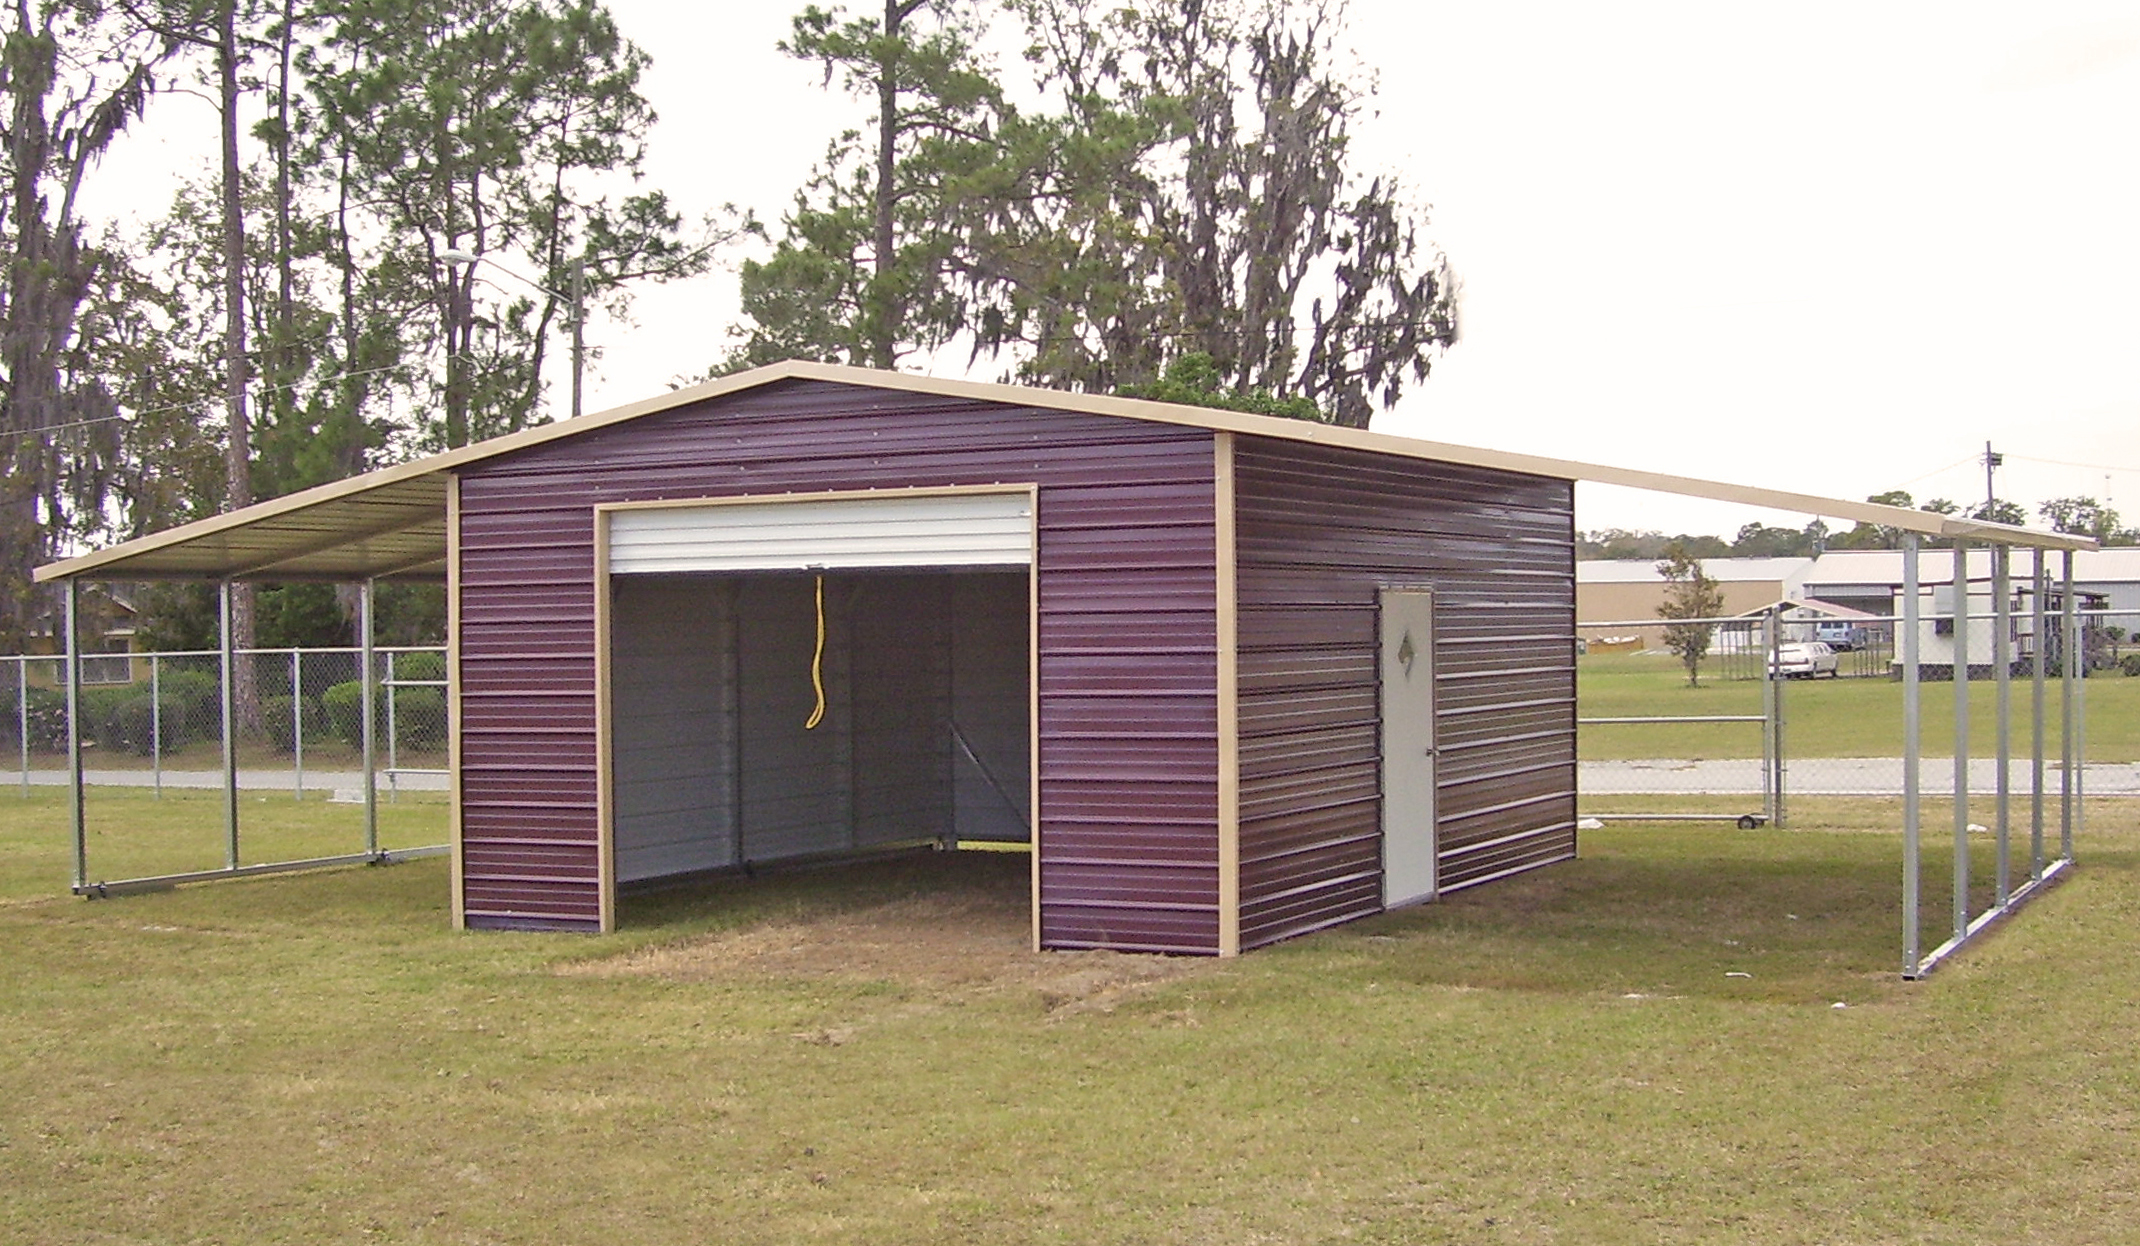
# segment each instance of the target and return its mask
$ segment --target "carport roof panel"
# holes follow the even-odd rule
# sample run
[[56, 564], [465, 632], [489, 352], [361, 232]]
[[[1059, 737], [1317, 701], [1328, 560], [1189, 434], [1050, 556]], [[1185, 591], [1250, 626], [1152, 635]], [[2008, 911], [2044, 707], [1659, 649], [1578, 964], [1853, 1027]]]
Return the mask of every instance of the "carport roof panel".
[[1430, 441], [1290, 419], [1110, 396], [1035, 389], [790, 360], [571, 420], [545, 425], [273, 500], [37, 568], [38, 582], [88, 576], [104, 579], [353, 579], [371, 576], [438, 577], [446, 560], [445, 507], [450, 473], [468, 464], [791, 378], [1134, 419], [1488, 468], [1557, 479], [1601, 483], [1880, 525], [1928, 535], [2068, 549], [2096, 549], [2091, 539], [1958, 518], [1895, 507]]

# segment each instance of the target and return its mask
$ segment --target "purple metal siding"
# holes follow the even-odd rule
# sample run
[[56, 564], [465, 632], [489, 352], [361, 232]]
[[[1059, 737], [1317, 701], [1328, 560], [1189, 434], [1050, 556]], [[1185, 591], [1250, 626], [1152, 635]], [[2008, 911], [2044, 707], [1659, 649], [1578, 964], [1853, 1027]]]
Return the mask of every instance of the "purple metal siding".
[[1573, 489], [1567, 481], [1245, 437], [1236, 439], [1241, 775], [1242, 947], [1251, 947], [1376, 912], [1380, 906], [1380, 785], [1376, 591], [1384, 583], [1426, 584], [1436, 589], [1437, 777], [1442, 886], [1447, 889], [1571, 856], [1574, 850]]
[[1215, 558], [1213, 436], [1201, 429], [797, 380], [663, 413], [472, 466], [461, 478], [461, 566], [466, 902], [471, 925], [598, 924], [593, 608], [593, 507], [602, 502], [1034, 481], [1040, 485], [1038, 528], [1042, 941], [1048, 946], [1215, 952], [1218, 941]]

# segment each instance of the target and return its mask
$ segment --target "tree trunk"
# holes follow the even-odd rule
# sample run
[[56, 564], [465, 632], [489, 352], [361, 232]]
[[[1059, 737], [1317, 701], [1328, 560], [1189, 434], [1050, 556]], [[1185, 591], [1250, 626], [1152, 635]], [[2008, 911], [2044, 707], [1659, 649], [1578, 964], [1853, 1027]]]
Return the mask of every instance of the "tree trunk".
[[[216, 53], [221, 111], [222, 201], [226, 327], [226, 510], [235, 510], [251, 504], [251, 429], [247, 406], [248, 366], [245, 315], [245, 241], [239, 137], [239, 48], [236, 26], [236, 0], [224, 0], [218, 13]], [[250, 649], [256, 645], [255, 596], [252, 584], [234, 585], [232, 608], [232, 642], [237, 649]], [[260, 719], [257, 688], [242, 662], [234, 680], [236, 731], [256, 732]]]
[[898, 45], [905, 17], [913, 6], [910, 0], [886, 0], [884, 23], [884, 57], [878, 68], [879, 138], [874, 209], [873, 279], [868, 294], [869, 365], [888, 370], [895, 366], [897, 327], [892, 285], [895, 243], [895, 179], [898, 130]]

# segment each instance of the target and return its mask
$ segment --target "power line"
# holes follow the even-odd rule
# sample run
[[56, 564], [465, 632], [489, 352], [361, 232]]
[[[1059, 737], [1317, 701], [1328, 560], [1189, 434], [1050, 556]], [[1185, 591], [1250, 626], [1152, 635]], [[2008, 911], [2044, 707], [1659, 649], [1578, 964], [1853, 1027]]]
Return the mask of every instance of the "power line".
[[[24, 436], [62, 431], [118, 421], [138, 420], [149, 416], [200, 409], [222, 402], [221, 396], [132, 412], [59, 423], [35, 428], [0, 430], [0, 436]], [[317, 379], [319, 383], [351, 379], [399, 370], [402, 365], [390, 365], [371, 369], [345, 372]], [[279, 386], [262, 387], [255, 391], [259, 396], [294, 391], [314, 382], [303, 382]]]

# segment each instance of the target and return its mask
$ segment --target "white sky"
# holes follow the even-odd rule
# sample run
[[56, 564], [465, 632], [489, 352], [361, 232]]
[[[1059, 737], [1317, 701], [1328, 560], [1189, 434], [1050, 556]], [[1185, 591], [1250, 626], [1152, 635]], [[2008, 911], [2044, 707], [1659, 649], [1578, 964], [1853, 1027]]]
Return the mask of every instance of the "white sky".
[[[1464, 338], [1377, 428], [1444, 440], [1855, 498], [1893, 487], [1967, 502], [1981, 497], [1984, 441], [2008, 454], [1999, 493], [2020, 502], [2085, 492], [2140, 511], [2140, 9], [2128, 3], [1479, 3], [1475, 0], [1354, 0], [1351, 42], [1381, 81], [1375, 112], [1356, 127], [1362, 166], [1394, 171], [1431, 210], [1431, 230], [1464, 280]], [[834, 132], [863, 113], [775, 50], [791, 6], [610, 0], [624, 30], [656, 58], [644, 88], [659, 112], [647, 178], [691, 213], [731, 200], [775, 220]], [[732, 273], [640, 294], [634, 326], [591, 321], [590, 410], [642, 397], [711, 363], [736, 315]], [[1596, 486], [1579, 492], [1578, 526], [1730, 532], [1752, 519], [1801, 525], [1805, 518]], [[106, 191], [153, 210], [167, 200], [172, 170], [200, 168], [161, 124], [110, 163]]]

